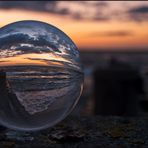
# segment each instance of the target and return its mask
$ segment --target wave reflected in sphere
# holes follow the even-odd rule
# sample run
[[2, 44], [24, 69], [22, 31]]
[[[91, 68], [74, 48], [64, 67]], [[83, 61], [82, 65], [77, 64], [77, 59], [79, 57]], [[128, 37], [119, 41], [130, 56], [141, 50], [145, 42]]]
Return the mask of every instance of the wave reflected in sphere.
[[52, 126], [60, 121], [66, 117], [75, 106], [79, 98], [82, 91], [83, 81], [83, 73], [82, 68], [80, 62], [79, 53], [76, 47], [69, 37], [61, 31], [55, 27], [45, 23], [36, 21], [21, 21], [19, 22], [13, 23], [5, 26], [0, 29], [0, 123], [5, 126], [13, 129], [27, 131], [31, 131], [40, 130]]

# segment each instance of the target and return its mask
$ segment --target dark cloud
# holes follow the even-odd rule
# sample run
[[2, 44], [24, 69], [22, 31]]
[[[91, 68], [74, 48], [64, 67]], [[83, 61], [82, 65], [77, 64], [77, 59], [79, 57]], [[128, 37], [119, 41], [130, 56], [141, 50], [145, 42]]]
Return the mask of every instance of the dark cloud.
[[[8, 49], [12, 47], [13, 45], [15, 48], [15, 50], [21, 50], [26, 52], [29, 51], [27, 52], [32, 52], [37, 51], [36, 48], [41, 48], [42, 50], [42, 52], [49, 52], [51, 48], [52, 49], [57, 52], [61, 53], [61, 51], [57, 49], [59, 48], [55, 46], [57, 45], [54, 45], [50, 42], [46, 40], [47, 36], [39, 36], [37, 37], [39, 38], [35, 39], [26, 34], [18, 33], [17, 34], [13, 34], [2, 38], [0, 38], [0, 49]], [[26, 46], [19, 46], [22, 44], [29, 44], [34, 47]], [[44, 47], [46, 48], [43, 48]]]
[[0, 8], [3, 9], [17, 9], [15, 8], [21, 9], [25, 9], [37, 11], [49, 11], [50, 9], [48, 10], [46, 6], [48, 5], [46, 4], [50, 4], [51, 6], [49, 8], [51, 7], [53, 9], [55, 7], [56, 3], [55, 1], [49, 1], [51, 2], [47, 1], [1, 1], [0, 4]]
[[147, 13], [148, 15], [148, 6], [142, 6], [134, 8], [130, 10], [129, 9], [129, 13], [133, 13], [138, 14], [138, 13], [143, 14]]
[[[94, 2], [88, 1], [40, 1], [0, 1], [0, 9], [21, 9], [49, 13], [72, 18], [76, 20], [80, 20], [101, 21], [108, 21], [112, 19], [115, 19], [121, 21], [126, 21], [128, 20], [140, 22], [141, 21], [148, 21], [148, 6], [146, 5], [134, 7], [129, 5], [129, 3], [125, 2], [124, 5], [127, 4], [128, 7], [123, 8], [119, 9], [115, 8], [114, 10], [109, 8], [111, 8], [113, 4], [114, 3], [99, 1], [92, 1]], [[120, 8], [123, 4], [121, 1], [121, 5]], [[73, 6], [75, 9], [72, 8], [72, 4]]]
[[[107, 7], [109, 5], [105, 2], [92, 2], [94, 3], [84, 1], [78, 2], [72, 2], [73, 4], [76, 3], [82, 6], [87, 10], [87, 8], [91, 8], [95, 10], [97, 12], [90, 17], [87, 17], [86, 13], [81, 12], [80, 10], [72, 11], [70, 7], [67, 5], [64, 6], [66, 7], [61, 7], [57, 4], [61, 2], [55, 1], [1, 1], [0, 4], [0, 8], [3, 9], [22, 9], [34, 11], [39, 11], [44, 12], [61, 15], [65, 16], [70, 17], [77, 20], [91, 20], [104, 21], [108, 20], [109, 17], [105, 16], [102, 15], [104, 14], [100, 14], [100, 11], [102, 11], [102, 9]], [[71, 3], [70, 1], [69, 3]]]
[[57, 2], [55, 1], [8, 1], [4, 2], [5, 1], [1, 2], [0, 3], [0, 8], [3, 9], [21, 9], [35, 11], [46, 12], [53, 13], [61, 15], [65, 15], [69, 14], [69, 10], [67, 8], [57, 9]]
[[24, 54], [37, 53], [46, 53], [53, 52], [53, 51], [57, 53], [61, 53], [61, 51], [59, 49], [57, 44], [54, 44], [46, 40], [47, 36], [45, 35], [38, 36], [37, 38], [30, 37], [29, 35], [20, 33], [16, 33], [18, 34], [14, 34], [4, 37], [0, 38], [0, 46], [1, 52], [0, 57], [9, 57], [16, 56]]
[[24, 34], [12, 34], [14, 35], [5, 36], [7, 37], [0, 38], [0, 49], [2, 49], [8, 47], [9, 47], [18, 43], [22, 43], [20, 42], [24, 43], [28, 43], [29, 41], [30, 40], [31, 40], [28, 35]]
[[1, 1], [0, 4], [0, 8], [3, 9], [23, 9], [35, 11], [40, 11], [53, 13], [66, 14], [69, 12], [65, 9], [61, 9], [61, 10], [56, 9], [57, 3], [56, 1]]
[[133, 32], [124, 30], [119, 30], [121, 31], [113, 31], [99, 32], [95, 32], [90, 35], [93, 36], [112, 36], [110, 37], [118, 36], [119, 38], [119, 36], [123, 37], [128, 36], [132, 36], [133, 34]]
[[138, 6], [140, 7], [133, 8], [128, 11], [129, 19], [140, 22], [143, 21], [148, 21], [148, 6]]
[[24, 54], [35, 53], [48, 53], [51, 51], [47, 48], [42, 47], [44, 48], [40, 47], [31, 46], [33, 47], [26, 46], [22, 46], [18, 45], [20, 46], [16, 46], [14, 50], [17, 51], [21, 51], [20, 54]]

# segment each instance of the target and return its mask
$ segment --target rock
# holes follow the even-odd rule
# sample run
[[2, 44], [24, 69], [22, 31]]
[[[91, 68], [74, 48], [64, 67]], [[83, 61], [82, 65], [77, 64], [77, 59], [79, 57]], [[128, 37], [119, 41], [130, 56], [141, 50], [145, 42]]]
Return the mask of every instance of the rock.
[[7, 133], [12, 130], [8, 129], [2, 133], [3, 137], [0, 142], [0, 148], [6, 147], [19, 148], [37, 148], [35, 147], [44, 148], [62, 148], [60, 147], [69, 148], [73, 148], [77, 147], [84, 148], [90, 148], [95, 147], [106, 148], [130, 147], [134, 148], [141, 147], [148, 147], [148, 127], [147, 125], [148, 121], [148, 117], [126, 117], [108, 116], [104, 117], [100, 116], [88, 117], [76, 117], [70, 116], [58, 124], [51, 128], [45, 129], [44, 131], [40, 131], [33, 133], [28, 133], [29, 137], [34, 137], [32, 141], [27, 140], [23, 140], [7, 138], [6, 133]]

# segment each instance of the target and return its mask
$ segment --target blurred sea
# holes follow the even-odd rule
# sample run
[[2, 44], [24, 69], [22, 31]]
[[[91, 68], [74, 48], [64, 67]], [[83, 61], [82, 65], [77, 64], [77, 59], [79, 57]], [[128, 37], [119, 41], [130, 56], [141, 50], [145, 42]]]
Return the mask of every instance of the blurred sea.
[[[7, 79], [9, 83], [9, 85], [12, 90], [16, 95], [18, 99], [25, 108], [29, 113], [33, 114], [36, 112], [40, 112], [46, 110], [44, 109], [48, 109], [49, 105], [56, 101], [56, 100], [65, 96], [71, 94], [71, 91], [78, 90], [77, 86], [82, 84], [83, 78], [83, 73], [70, 69], [62, 67], [42, 66], [13, 66], [11, 69], [9, 66], [9, 70], [7, 67]], [[76, 92], [79, 93], [80, 89]], [[75, 85], [77, 81], [78, 85]]]

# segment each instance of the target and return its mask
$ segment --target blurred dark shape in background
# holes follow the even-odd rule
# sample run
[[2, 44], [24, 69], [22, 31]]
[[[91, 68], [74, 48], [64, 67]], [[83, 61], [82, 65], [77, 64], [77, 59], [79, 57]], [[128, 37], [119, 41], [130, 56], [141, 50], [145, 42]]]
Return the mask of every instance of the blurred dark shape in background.
[[148, 110], [148, 78], [147, 74], [148, 60], [147, 61], [148, 56], [148, 52], [146, 51], [129, 52], [125, 51], [124, 52], [116, 51], [95, 52], [81, 52], [81, 56], [84, 67], [85, 78], [84, 83], [84, 89], [82, 95], [78, 104], [75, 110], [77, 110], [77, 115], [93, 115], [97, 114], [105, 116], [107, 115], [128, 116], [147, 116]]
[[106, 67], [100, 68], [96, 68], [94, 72], [94, 84], [95, 102], [95, 106], [94, 110], [95, 114], [104, 115], [132, 116], [134, 116], [138, 114], [138, 104], [139, 98], [143, 93], [144, 95], [143, 81], [141, 77], [138, 69], [135, 69], [128, 64], [124, 62], [121, 62], [115, 59], [116, 58], [111, 58], [108, 65]]

